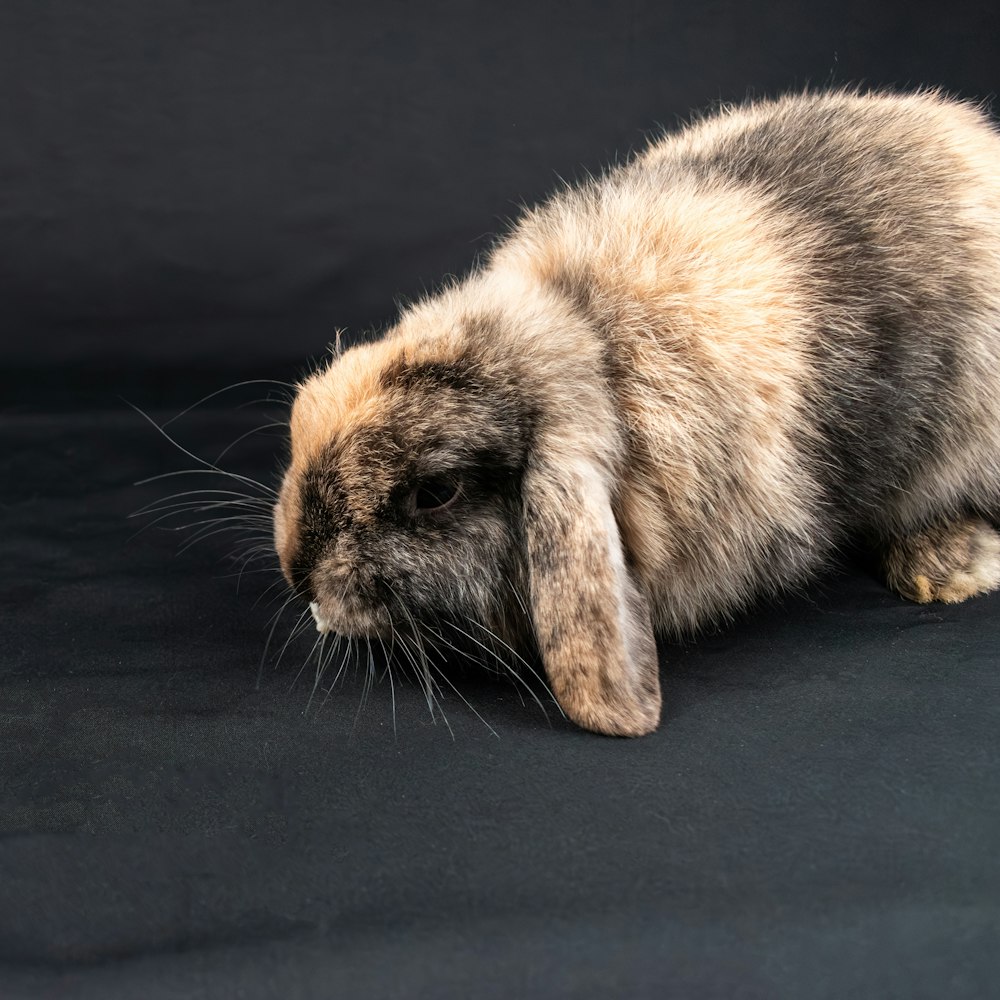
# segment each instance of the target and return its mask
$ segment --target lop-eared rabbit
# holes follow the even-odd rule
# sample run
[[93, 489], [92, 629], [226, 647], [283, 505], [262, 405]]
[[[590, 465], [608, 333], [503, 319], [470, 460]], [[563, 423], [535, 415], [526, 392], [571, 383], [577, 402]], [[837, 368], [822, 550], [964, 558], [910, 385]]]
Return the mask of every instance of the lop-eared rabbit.
[[450, 629], [539, 660], [561, 709], [579, 725], [601, 733], [638, 736], [656, 728], [662, 707], [654, 631], [681, 633], [811, 577], [848, 536], [878, 547], [890, 587], [911, 600], [955, 602], [1000, 586], [1000, 538], [990, 523], [1000, 515], [1000, 141], [981, 110], [931, 92], [903, 95], [837, 92], [801, 95], [724, 110], [658, 140], [626, 164], [528, 211], [471, 276], [406, 309], [384, 339], [344, 351], [300, 385], [291, 416], [291, 458], [275, 512], [276, 543], [285, 576], [311, 605], [318, 628], [352, 636], [445, 637]]

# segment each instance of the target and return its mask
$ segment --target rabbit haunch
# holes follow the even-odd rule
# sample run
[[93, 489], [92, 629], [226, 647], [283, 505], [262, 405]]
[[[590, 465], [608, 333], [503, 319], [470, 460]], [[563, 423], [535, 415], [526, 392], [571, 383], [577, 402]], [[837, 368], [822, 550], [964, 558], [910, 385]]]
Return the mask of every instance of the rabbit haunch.
[[[1000, 509], [1000, 141], [980, 111], [930, 93], [902, 96], [840, 92], [800, 96], [728, 110], [657, 141], [634, 160], [527, 213], [472, 276], [407, 309], [383, 341], [345, 351], [302, 384], [292, 412], [292, 458], [275, 515], [277, 547], [287, 576], [340, 632], [378, 631], [421, 620], [474, 619], [512, 644], [537, 650], [557, 699], [570, 717], [596, 731], [636, 735], [656, 727], [660, 694], [653, 630], [683, 631], [809, 577], [846, 536], [861, 536], [880, 549], [892, 587], [918, 600], [958, 600], [1000, 585], [1000, 541], [990, 524]], [[444, 510], [421, 510], [414, 493], [429, 481], [449, 483], [457, 499]]]

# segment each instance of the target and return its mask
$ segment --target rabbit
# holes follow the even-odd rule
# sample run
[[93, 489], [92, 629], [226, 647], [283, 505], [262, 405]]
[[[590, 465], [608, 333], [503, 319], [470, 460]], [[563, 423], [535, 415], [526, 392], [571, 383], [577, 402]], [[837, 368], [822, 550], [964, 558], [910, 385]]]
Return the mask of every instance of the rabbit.
[[960, 601], [1000, 586], [1000, 324], [1000, 142], [983, 110], [933, 91], [899, 94], [842, 90], [798, 94], [722, 109], [659, 139], [624, 163], [525, 212], [469, 276], [406, 308], [383, 339], [345, 349], [299, 384], [290, 416], [290, 459], [274, 510], [275, 545], [286, 580], [309, 602], [319, 631], [377, 637], [426, 623], [480, 624], [513, 649], [535, 656], [563, 713], [584, 729], [622, 737], [649, 734], [660, 724], [661, 692], [655, 635], [683, 634], [814, 577], [848, 539], [862, 539], [879, 553], [889, 586], [911, 601]]

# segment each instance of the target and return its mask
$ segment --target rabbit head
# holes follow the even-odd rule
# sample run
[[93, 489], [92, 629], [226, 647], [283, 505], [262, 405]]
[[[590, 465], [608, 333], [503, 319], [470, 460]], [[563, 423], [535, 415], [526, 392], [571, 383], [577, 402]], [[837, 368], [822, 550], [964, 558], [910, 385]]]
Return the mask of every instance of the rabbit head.
[[568, 716], [585, 728], [608, 734], [638, 735], [655, 729], [661, 711], [657, 662], [648, 601], [628, 564], [614, 510], [617, 468], [622, 461], [619, 426], [600, 366], [579, 329], [583, 321], [558, 300], [530, 294], [488, 297], [467, 287], [413, 308], [382, 341], [349, 349], [301, 385], [291, 414], [291, 457], [274, 514], [276, 547], [286, 579], [310, 602], [319, 630], [374, 637], [451, 621], [468, 632], [472, 622], [540, 657], [554, 695]]

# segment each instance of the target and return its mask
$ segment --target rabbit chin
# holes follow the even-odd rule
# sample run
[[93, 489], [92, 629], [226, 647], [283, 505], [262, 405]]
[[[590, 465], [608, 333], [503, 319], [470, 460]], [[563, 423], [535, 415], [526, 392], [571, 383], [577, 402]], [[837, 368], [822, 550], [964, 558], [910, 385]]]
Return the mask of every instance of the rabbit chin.
[[334, 633], [349, 638], [375, 638], [384, 633], [384, 626], [375, 615], [364, 613], [356, 613], [349, 616], [333, 617], [320, 606], [319, 602], [313, 601], [309, 606], [317, 631], [322, 634]]

